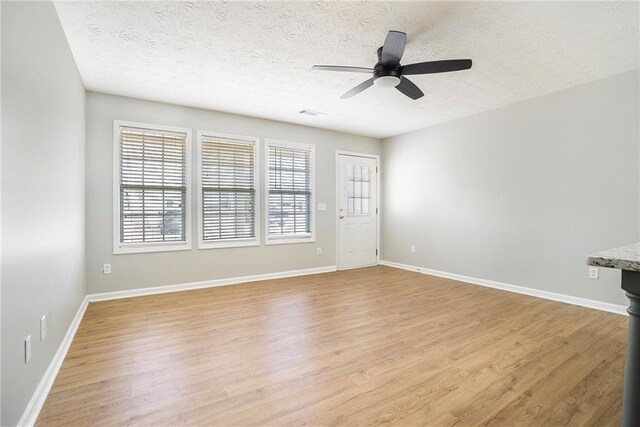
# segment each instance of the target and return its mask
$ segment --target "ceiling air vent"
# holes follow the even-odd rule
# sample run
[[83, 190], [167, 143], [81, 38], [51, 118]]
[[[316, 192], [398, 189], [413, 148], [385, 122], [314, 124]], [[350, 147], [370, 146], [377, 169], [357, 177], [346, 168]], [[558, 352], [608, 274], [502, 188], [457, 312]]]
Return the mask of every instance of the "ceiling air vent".
[[312, 116], [325, 115], [327, 114], [319, 111], [318, 111], [307, 109], [303, 109], [298, 113]]

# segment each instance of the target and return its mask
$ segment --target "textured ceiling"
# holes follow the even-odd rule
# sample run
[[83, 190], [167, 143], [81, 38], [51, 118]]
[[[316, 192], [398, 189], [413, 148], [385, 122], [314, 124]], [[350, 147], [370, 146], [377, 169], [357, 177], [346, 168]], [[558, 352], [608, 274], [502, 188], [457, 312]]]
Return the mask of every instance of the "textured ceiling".
[[[72, 2], [56, 1], [56, 8], [87, 89], [91, 90], [285, 121], [378, 137], [387, 137], [639, 68], [639, 2], [371, 2]], [[410, 77], [424, 92], [426, 96], [414, 102], [393, 89], [374, 87], [349, 100], [338, 99], [343, 93], [367, 79], [368, 75], [311, 71], [313, 63], [372, 67], [376, 61], [376, 51], [390, 28], [408, 33], [408, 43], [402, 63], [454, 58], [473, 58], [473, 68], [469, 71]], [[321, 111], [327, 114], [311, 117], [297, 113], [303, 108]]]

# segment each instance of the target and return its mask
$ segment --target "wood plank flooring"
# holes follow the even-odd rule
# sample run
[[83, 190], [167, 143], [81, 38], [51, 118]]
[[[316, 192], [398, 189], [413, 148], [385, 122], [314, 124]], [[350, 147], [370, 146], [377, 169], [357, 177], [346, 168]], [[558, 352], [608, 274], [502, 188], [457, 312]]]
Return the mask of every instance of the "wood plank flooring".
[[627, 319], [622, 316], [386, 267], [371, 268], [90, 304], [37, 422], [38, 426], [103, 425], [363, 425], [384, 424], [444, 426], [477, 425], [513, 426], [518, 425], [619, 425]]

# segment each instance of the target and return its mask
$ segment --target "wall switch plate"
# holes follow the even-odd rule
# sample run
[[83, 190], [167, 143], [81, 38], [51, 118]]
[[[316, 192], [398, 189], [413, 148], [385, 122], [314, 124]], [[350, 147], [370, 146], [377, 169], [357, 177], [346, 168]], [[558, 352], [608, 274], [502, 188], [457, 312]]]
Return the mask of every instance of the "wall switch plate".
[[317, 249], [317, 255], [321, 255], [322, 253], [322, 249], [323, 248], [319, 247]]
[[24, 360], [25, 364], [28, 363], [31, 357], [31, 336], [29, 335], [25, 338], [24, 345]]
[[327, 209], [327, 207], [325, 203], [319, 203], [317, 209], [318, 207], [318, 211], [326, 211]]
[[410, 251], [411, 253], [415, 253], [415, 246], [413, 245], [410, 246]]
[[111, 274], [111, 264], [104, 264], [103, 267], [103, 274]]
[[589, 278], [594, 279], [598, 279], [599, 277], [599, 271], [598, 267], [589, 267]]
[[47, 330], [46, 319], [46, 315], [43, 315], [40, 319], [40, 341], [43, 342], [46, 340]]

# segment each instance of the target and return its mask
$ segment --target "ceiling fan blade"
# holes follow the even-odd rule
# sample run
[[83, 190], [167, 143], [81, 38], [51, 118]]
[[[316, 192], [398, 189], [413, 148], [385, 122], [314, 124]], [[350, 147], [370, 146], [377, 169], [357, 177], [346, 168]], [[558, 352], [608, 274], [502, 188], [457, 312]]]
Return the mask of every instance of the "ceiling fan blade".
[[373, 69], [369, 68], [361, 67], [343, 66], [321, 65], [313, 65], [311, 69], [316, 70], [329, 71], [348, 72], [369, 73], [373, 73]]
[[405, 49], [406, 41], [406, 33], [397, 31], [389, 31], [386, 37], [380, 56], [380, 61], [382, 65], [388, 68], [394, 68], [398, 66]]
[[415, 84], [405, 77], [402, 77], [400, 82], [395, 88], [402, 93], [407, 96], [414, 100], [420, 98], [425, 95]]
[[449, 60], [433, 61], [411, 64], [403, 66], [401, 71], [403, 75], [410, 75], [425, 74], [447, 72], [470, 69], [472, 65], [472, 59], [456, 59], [454, 60]]
[[341, 96], [341, 99], [345, 99], [350, 98], [358, 94], [373, 85], [373, 78], [372, 78], [365, 81], [352, 89]]

